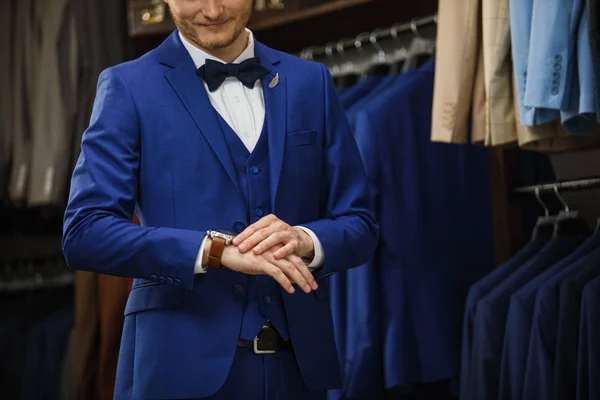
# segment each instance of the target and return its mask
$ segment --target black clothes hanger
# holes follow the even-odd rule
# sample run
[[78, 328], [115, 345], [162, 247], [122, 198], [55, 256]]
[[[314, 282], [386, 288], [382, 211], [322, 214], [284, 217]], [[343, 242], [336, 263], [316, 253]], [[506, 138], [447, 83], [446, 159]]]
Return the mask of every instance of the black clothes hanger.
[[540, 191], [539, 187], [535, 187], [535, 196], [538, 202], [544, 210], [544, 216], [538, 218], [534, 227], [531, 240], [540, 239], [550, 240], [554, 236], [555, 224], [557, 216], [551, 216], [549, 210], [545, 204], [542, 200], [540, 196]]
[[554, 228], [553, 238], [564, 237], [586, 236], [591, 234], [591, 230], [584, 220], [580, 217], [579, 212], [575, 210], [571, 210], [564, 200], [560, 195], [558, 191], [558, 186], [554, 186], [554, 193], [564, 208], [557, 216]]

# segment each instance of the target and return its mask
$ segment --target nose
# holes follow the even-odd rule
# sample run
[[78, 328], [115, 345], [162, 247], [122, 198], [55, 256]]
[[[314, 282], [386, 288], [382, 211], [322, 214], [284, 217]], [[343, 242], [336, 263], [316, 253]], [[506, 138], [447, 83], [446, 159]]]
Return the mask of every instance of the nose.
[[214, 21], [218, 21], [223, 12], [223, 8], [221, 0], [207, 0], [203, 8], [202, 13], [206, 19]]

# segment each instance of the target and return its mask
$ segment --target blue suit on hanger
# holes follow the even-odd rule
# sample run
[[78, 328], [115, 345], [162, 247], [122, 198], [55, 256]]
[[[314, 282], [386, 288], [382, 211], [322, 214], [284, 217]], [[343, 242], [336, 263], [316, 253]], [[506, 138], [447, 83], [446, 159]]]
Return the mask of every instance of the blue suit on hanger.
[[[537, 39], [537, 35], [531, 36], [534, 4], [534, 0], [510, 0], [510, 15], [511, 47], [515, 81], [520, 119], [521, 125], [536, 125], [546, 123], [559, 118], [560, 114], [557, 109], [540, 107], [532, 107], [526, 104], [525, 99], [526, 88], [529, 84], [529, 73], [542, 73], [529, 68], [529, 61], [530, 47], [538, 45]], [[542, 23], [547, 24], [547, 20]]]
[[535, 238], [526, 244], [516, 255], [471, 286], [467, 297], [463, 319], [461, 354], [460, 393], [461, 398], [467, 398], [469, 391], [469, 378], [473, 340], [474, 321], [477, 309], [477, 303], [518, 268], [525, 264], [530, 259], [544, 246], [547, 244], [547, 240], [542, 238]]
[[583, 135], [588, 134], [597, 127], [596, 102], [596, 96], [594, 84], [594, 71], [591, 56], [589, 35], [588, 34], [588, 19], [587, 15], [588, 11], [586, 7], [582, 5], [582, 10], [578, 24], [577, 32], [576, 55], [576, 65], [574, 81], [570, 93], [569, 105], [561, 114], [561, 120], [566, 130], [575, 135]]
[[586, 285], [582, 295], [581, 316], [579, 339], [577, 378], [577, 400], [584, 400], [600, 398], [600, 382], [598, 379], [600, 372], [600, 347], [598, 341], [600, 334], [600, 277], [597, 277]]
[[[262, 80], [268, 135], [258, 162], [269, 163], [265, 178], [257, 167], [246, 179], [254, 189], [254, 176], [269, 190], [249, 199], [244, 197], [239, 163], [207, 95], [192, 60], [175, 31], [161, 46], [136, 60], [106, 70], [101, 74], [91, 124], [83, 137], [81, 154], [74, 172], [64, 224], [63, 251], [70, 268], [135, 278], [127, 306], [114, 398], [195, 398], [211, 396], [225, 383], [235, 356], [248, 301], [260, 304], [260, 311], [275, 307], [292, 342], [298, 369], [305, 384], [311, 391], [321, 391], [340, 386], [340, 370], [335, 347], [328, 295], [328, 276], [368, 261], [377, 243], [377, 230], [362, 162], [330, 76], [324, 66], [302, 60], [256, 43], [256, 54], [271, 73]], [[201, 243], [208, 229], [228, 229], [239, 233], [250, 223], [270, 211], [289, 224], [308, 226], [320, 239], [327, 259], [317, 279], [320, 286], [317, 292], [288, 294], [267, 278], [254, 288], [266, 296], [247, 300], [248, 276], [227, 269], [195, 276], [194, 267]], [[141, 227], [130, 223], [135, 210], [140, 218]], [[268, 86], [275, 76], [280, 77], [277, 86]]]
[[[381, 309], [379, 279], [379, 266], [377, 258], [373, 257], [369, 262], [351, 270], [344, 271], [331, 277], [330, 282], [331, 307], [337, 346], [343, 371], [343, 384], [341, 390], [333, 390], [328, 393], [328, 400], [351, 399], [370, 399], [383, 397], [382, 345], [381, 336]], [[341, 102], [346, 108], [349, 122], [353, 129], [364, 163], [368, 165], [367, 176], [372, 175], [377, 155], [370, 152], [373, 133], [369, 131], [368, 123], [357, 123], [357, 116], [361, 115], [361, 110], [377, 99], [385, 95], [387, 90], [399, 89], [398, 85], [404, 85], [414, 73], [412, 72], [403, 74], [384, 76], [367, 76], [345, 92], [341, 97]], [[369, 178], [370, 192], [374, 199], [378, 196], [377, 182]]]
[[357, 112], [355, 119], [355, 136], [365, 163], [368, 179], [373, 188], [376, 211], [382, 233], [376, 256], [383, 304], [383, 341], [385, 384], [387, 388], [405, 384], [437, 381], [458, 376], [460, 333], [460, 320], [468, 286], [490, 270], [493, 258], [489, 192], [481, 189], [489, 184], [488, 153], [486, 149], [469, 146], [452, 146], [431, 142], [429, 137], [433, 91], [434, 61], [430, 60], [417, 70], [409, 71], [392, 86]]
[[499, 391], [499, 379], [501, 364], [501, 360], [510, 296], [537, 275], [572, 252], [582, 242], [584, 238], [557, 238], [552, 241], [524, 265], [518, 269], [478, 303], [475, 321], [469, 391], [466, 400], [475, 400], [497, 398]]
[[[600, 249], [594, 249], [591, 253], [571, 264], [544, 282], [540, 287], [536, 296], [533, 317], [533, 321], [529, 341], [529, 346], [525, 373], [524, 374], [523, 399], [544, 398], [552, 398], [553, 389], [556, 340], [557, 335], [559, 306], [558, 289], [561, 282], [575, 271], [587, 268], [600, 259]], [[600, 235], [595, 235], [585, 240], [582, 246], [594, 245], [600, 248]]]
[[[577, 35], [577, 30], [584, 4], [582, 0], [533, 0], [532, 18], [530, 23], [531, 35], [527, 64], [527, 74], [526, 87], [524, 95], [524, 106], [546, 108], [557, 110], [568, 109], [571, 101], [571, 91], [576, 83], [577, 55], [576, 41]], [[532, 0], [526, 0], [527, 4]], [[514, 9], [515, 13], [520, 11]]]
[[555, 399], [576, 398], [577, 378], [577, 358], [581, 300], [582, 293], [585, 285], [600, 274], [600, 260], [589, 264], [585, 268], [577, 269], [560, 284], [558, 326], [556, 348], [556, 360], [554, 374], [554, 389]]
[[600, 241], [593, 237], [584, 242], [571, 253], [557, 263], [538, 275], [511, 296], [506, 325], [506, 332], [502, 351], [499, 398], [504, 399], [519, 399], [523, 391], [532, 323], [536, 297], [539, 288], [544, 282], [587, 257], [589, 253], [598, 250]]

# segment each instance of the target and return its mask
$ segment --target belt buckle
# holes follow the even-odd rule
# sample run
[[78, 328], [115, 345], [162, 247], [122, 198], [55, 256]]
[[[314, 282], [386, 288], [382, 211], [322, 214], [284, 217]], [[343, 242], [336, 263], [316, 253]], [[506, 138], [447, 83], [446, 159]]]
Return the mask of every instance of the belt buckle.
[[273, 354], [277, 351], [273, 350], [259, 350], [258, 347], [258, 341], [259, 339], [257, 335], [254, 339], [253, 344], [253, 350], [255, 354]]
[[266, 323], [262, 328], [258, 335], [254, 337], [253, 344], [253, 350], [255, 354], [272, 354], [276, 353], [276, 350], [260, 350], [258, 347], [259, 337], [264, 329], [267, 329], [272, 327]]

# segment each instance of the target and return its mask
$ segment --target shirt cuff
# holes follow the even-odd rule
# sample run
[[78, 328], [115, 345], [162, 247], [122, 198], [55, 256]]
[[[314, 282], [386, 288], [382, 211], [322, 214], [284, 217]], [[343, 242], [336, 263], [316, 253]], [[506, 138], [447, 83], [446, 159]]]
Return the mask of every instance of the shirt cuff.
[[306, 232], [311, 238], [313, 242], [314, 248], [314, 257], [312, 261], [306, 266], [312, 270], [322, 267], [325, 261], [325, 259], [323, 247], [320, 241], [316, 235], [313, 231], [305, 227], [301, 226], [296, 226]]
[[197, 256], [195, 264], [194, 273], [197, 274], [206, 273], [207, 269], [202, 265], [202, 260], [204, 252], [205, 244], [206, 244], [207, 236], [205, 236], [201, 244], [199, 252]]

